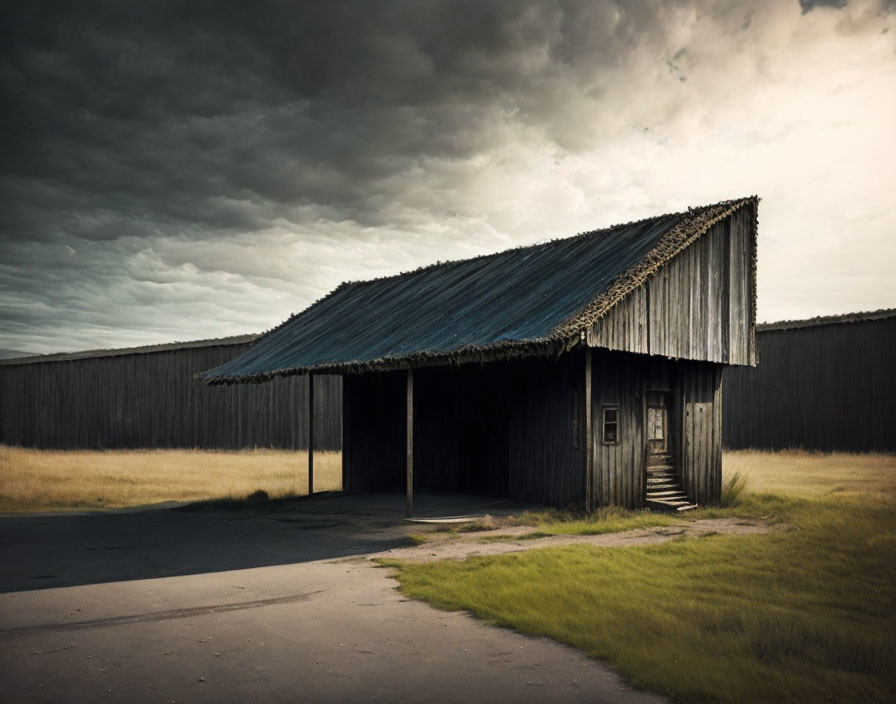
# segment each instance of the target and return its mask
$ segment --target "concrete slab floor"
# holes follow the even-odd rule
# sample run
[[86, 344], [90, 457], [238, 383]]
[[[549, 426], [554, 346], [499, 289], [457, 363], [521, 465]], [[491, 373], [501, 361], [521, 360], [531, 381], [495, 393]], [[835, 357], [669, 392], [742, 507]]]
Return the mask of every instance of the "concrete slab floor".
[[[420, 527], [403, 519], [403, 496], [369, 495], [365, 497], [337, 497], [298, 502], [274, 511], [155, 511], [73, 516], [2, 517], [0, 526], [0, 700], [20, 702], [413, 702], [659, 702], [660, 698], [630, 689], [602, 663], [562, 645], [481, 624], [463, 613], [445, 613], [402, 597], [388, 569], [377, 567], [367, 556], [408, 543], [406, 536]], [[501, 508], [475, 497], [433, 496], [429, 504], [420, 496], [419, 514], [497, 513]]]

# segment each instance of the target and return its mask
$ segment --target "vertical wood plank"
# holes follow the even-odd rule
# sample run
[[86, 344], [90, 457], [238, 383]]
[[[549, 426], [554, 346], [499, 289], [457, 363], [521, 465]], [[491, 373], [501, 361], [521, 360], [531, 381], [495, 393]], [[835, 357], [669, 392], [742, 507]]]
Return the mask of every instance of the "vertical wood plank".
[[585, 353], [584, 396], [585, 426], [584, 430], [585, 444], [585, 451], [586, 511], [590, 512], [594, 510], [593, 491], [593, 475], [594, 465], [592, 415], [592, 348], [586, 348]]
[[308, 494], [310, 498], [314, 493], [314, 375], [309, 373], [307, 378], [308, 392], [307, 417], [308, 431], [308, 439], [307, 443], [308, 447], [307, 453], [308, 469]]
[[414, 371], [410, 367], [407, 371], [407, 394], [406, 398], [407, 420], [407, 429], [406, 448], [407, 452], [406, 463], [406, 509], [408, 518], [413, 516], [413, 491], [414, 469], [414, 445], [413, 441], [414, 425]]

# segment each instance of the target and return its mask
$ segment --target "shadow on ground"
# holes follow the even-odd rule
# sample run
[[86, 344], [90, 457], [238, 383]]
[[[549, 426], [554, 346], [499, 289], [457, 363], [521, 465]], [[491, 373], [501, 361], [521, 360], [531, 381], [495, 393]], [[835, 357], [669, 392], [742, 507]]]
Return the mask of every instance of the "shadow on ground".
[[[197, 510], [174, 509], [100, 513], [0, 517], [0, 593], [235, 570], [368, 554], [409, 545], [408, 535], [419, 530], [419, 526], [405, 519], [404, 494], [385, 493], [381, 494], [334, 495], [240, 510], [207, 507]], [[416, 518], [475, 519], [488, 513], [502, 515], [525, 508], [494, 497], [421, 492], [414, 497]]]

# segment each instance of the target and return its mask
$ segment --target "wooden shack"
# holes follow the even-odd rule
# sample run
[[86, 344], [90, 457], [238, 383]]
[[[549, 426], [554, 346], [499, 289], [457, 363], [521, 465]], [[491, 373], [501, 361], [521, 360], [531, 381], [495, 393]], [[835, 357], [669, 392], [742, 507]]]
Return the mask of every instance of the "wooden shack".
[[392, 277], [346, 284], [262, 337], [242, 355], [201, 375], [211, 383], [262, 382], [284, 374], [343, 374], [343, 489], [350, 492], [404, 488], [412, 512], [414, 490], [478, 491], [556, 506], [646, 505], [675, 509], [719, 502], [721, 489], [721, 378], [723, 365], [755, 365], [755, 308], [757, 197], [748, 197], [467, 260], [442, 263]]

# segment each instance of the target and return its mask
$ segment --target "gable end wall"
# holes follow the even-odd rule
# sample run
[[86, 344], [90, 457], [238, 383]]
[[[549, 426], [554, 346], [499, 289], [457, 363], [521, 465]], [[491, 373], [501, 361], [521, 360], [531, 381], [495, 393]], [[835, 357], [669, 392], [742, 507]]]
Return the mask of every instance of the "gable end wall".
[[754, 288], [752, 262], [754, 212], [752, 208], [743, 208], [716, 225], [629, 294], [587, 333], [588, 344], [593, 347], [686, 359], [744, 365], [753, 364], [755, 359], [755, 323], [752, 310], [752, 292]]

